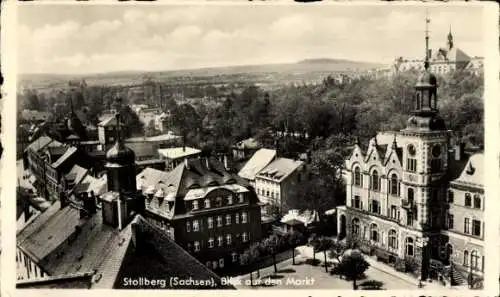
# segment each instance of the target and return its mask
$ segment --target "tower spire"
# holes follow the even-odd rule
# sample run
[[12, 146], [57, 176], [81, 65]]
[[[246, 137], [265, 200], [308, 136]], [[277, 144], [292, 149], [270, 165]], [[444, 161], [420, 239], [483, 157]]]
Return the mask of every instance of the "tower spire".
[[430, 20], [429, 15], [427, 10], [426, 12], [426, 18], [425, 37], [425, 58], [424, 67], [426, 71], [429, 67], [429, 26]]

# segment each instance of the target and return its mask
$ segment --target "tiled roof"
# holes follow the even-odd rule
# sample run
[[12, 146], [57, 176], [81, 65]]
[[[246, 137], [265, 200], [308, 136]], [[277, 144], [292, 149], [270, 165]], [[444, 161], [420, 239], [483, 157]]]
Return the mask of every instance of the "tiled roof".
[[[176, 215], [184, 214], [183, 199], [191, 189], [197, 188], [202, 189], [217, 186], [223, 186], [237, 184], [246, 187], [247, 183], [243, 179], [236, 175], [227, 172], [223, 164], [214, 158], [203, 159], [192, 159], [187, 162], [187, 167], [184, 163], [179, 165], [170, 172], [166, 172], [150, 168], [147, 168], [137, 175], [137, 185], [141, 187], [144, 193], [154, 194], [161, 190], [163, 195], [166, 199], [159, 200], [154, 197], [150, 204], [150, 208], [155, 209], [159, 212], [172, 218]], [[172, 197], [176, 199], [174, 204], [173, 211], [168, 211], [168, 197]]]
[[484, 153], [477, 153], [469, 157], [466, 163], [461, 172], [459, 177], [453, 180], [452, 182], [455, 183], [466, 185], [476, 186], [483, 187], [484, 183]]
[[[154, 226], [140, 216], [135, 219], [135, 232], [140, 240], [135, 250], [131, 256], [127, 258], [124, 264], [124, 268], [117, 279], [131, 278], [135, 279], [146, 276], [151, 278], [164, 279], [168, 280], [174, 277], [181, 279], [206, 280], [213, 280], [214, 286], [212, 284], [201, 286], [197, 286], [193, 284], [173, 286], [167, 281], [165, 289], [230, 289], [234, 287], [230, 286], [224, 286], [219, 276], [217, 275], [166, 236], [163, 231]], [[127, 287], [123, 283], [119, 282], [114, 286], [117, 288], [137, 289], [141, 287]], [[154, 287], [153, 288], [160, 289], [162, 287]], [[153, 287], [143, 287], [141, 288], [151, 288]]]
[[158, 153], [163, 156], [169, 159], [176, 159], [198, 154], [202, 151], [200, 150], [195, 148], [185, 147], [177, 147], [175, 148], [158, 149]]
[[71, 156], [76, 153], [77, 149], [76, 147], [69, 147], [64, 153], [64, 154], [55, 161], [52, 165], [52, 167], [56, 168], [60, 166]]
[[256, 175], [260, 171], [270, 163], [276, 156], [276, 150], [266, 149], [260, 149], [254, 154], [238, 173], [240, 177], [250, 180], [254, 180]]
[[52, 140], [50, 137], [46, 136], [41, 136], [30, 144], [31, 145], [28, 145], [25, 151], [32, 150], [36, 152], [40, 151], [42, 149], [48, 145]]
[[285, 179], [302, 165], [305, 162], [286, 158], [278, 158], [263, 169], [258, 172], [257, 176], [263, 177], [270, 178], [279, 182], [283, 181]]
[[37, 260], [41, 261], [63, 243], [69, 236], [75, 232], [75, 228], [79, 223], [79, 210], [76, 209], [70, 206], [60, 209], [60, 203], [56, 202], [48, 209], [39, 216], [37, 220], [34, 221], [19, 233], [17, 237], [18, 246]]

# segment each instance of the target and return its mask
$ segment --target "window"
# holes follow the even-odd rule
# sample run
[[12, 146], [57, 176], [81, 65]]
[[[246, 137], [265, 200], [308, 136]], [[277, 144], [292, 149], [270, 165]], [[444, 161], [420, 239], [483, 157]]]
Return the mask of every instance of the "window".
[[471, 264], [470, 265], [472, 269], [477, 270], [479, 269], [479, 256], [477, 251], [475, 250], [471, 252], [470, 256], [470, 260]]
[[357, 186], [362, 186], [362, 178], [361, 174], [360, 167], [356, 167], [354, 171], [354, 184]]
[[238, 224], [239, 224], [239, 215], [237, 212], [235, 215], [235, 223]]
[[378, 191], [379, 189], [379, 176], [377, 171], [375, 170], [372, 172], [371, 181], [372, 190]]
[[227, 245], [231, 245], [231, 241], [232, 237], [231, 234], [228, 234], [226, 237]]
[[192, 250], [192, 245], [193, 244], [189, 243], [188, 242], [187, 247], [188, 252], [191, 252]]
[[230, 225], [231, 223], [231, 215], [227, 214], [229, 215], [226, 215], [226, 225]]
[[238, 261], [238, 254], [235, 252], [233, 252], [232, 255], [232, 262], [235, 263]]
[[208, 261], [207, 260], [206, 265], [208, 268], [211, 268], [211, 263], [212, 262]]
[[450, 228], [450, 230], [454, 229], [454, 218], [453, 214], [448, 214], [447, 219], [447, 224], [449, 230]]
[[407, 158], [407, 171], [412, 172], [416, 172], [417, 170], [417, 160], [413, 158]]
[[361, 201], [360, 196], [356, 196], [358, 195], [354, 196], [353, 202], [352, 205], [354, 208], [359, 208], [357, 209], [361, 208]]
[[370, 209], [370, 210], [372, 213], [376, 213], [379, 214], [380, 212], [380, 205], [379, 201], [375, 200], [371, 200]]
[[448, 193], [448, 201], [449, 203], [453, 203], [454, 201], [454, 192], [451, 190], [449, 190]]
[[242, 240], [243, 242], [247, 242], [248, 240], [248, 235], [245, 231], [243, 234], [242, 232]]
[[195, 200], [192, 202], [192, 206], [193, 210], [197, 210], [198, 208], [198, 202], [199, 201]]
[[244, 197], [243, 193], [240, 193], [239, 196], [239, 202], [242, 203], [244, 202]]
[[481, 221], [477, 220], [472, 220], [472, 235], [477, 236], [481, 236]]
[[370, 240], [377, 242], [378, 242], [379, 239], [378, 228], [376, 224], [371, 224], [370, 229]]
[[224, 259], [222, 258], [220, 259], [219, 260], [219, 267], [222, 268], [224, 267]]
[[195, 241], [194, 244], [194, 250], [195, 252], [199, 252], [200, 250], [200, 243], [197, 241]]
[[469, 218], [465, 218], [464, 221], [464, 233], [469, 234], [470, 234], [470, 220]]
[[205, 204], [205, 208], [210, 208], [211, 206], [210, 199], [206, 198], [208, 199], [205, 199], [204, 204]]
[[216, 203], [217, 207], [222, 207], [222, 197], [217, 197], [216, 199]]
[[399, 185], [398, 178], [396, 174], [392, 174], [391, 176], [390, 185], [390, 194], [393, 195], [397, 196], [399, 193]]
[[233, 198], [230, 194], [227, 198], [227, 201], [228, 205], [234, 204], [233, 203]]
[[211, 236], [211, 238], [209, 238], [208, 242], [208, 246], [209, 248], [213, 248], [214, 246], [214, 240]]
[[389, 248], [393, 249], [397, 249], [397, 234], [395, 230], [389, 230], [388, 237], [388, 244]]
[[464, 266], [468, 267], [469, 265], [469, 252], [466, 250], [465, 249], [463, 256], [463, 266]]
[[218, 246], [223, 246], [223, 237], [222, 236], [218, 236]]
[[268, 196], [269, 198], [270, 193], [269, 195], [269, 190], [266, 190], [266, 196]]
[[198, 220], [194, 220], [193, 223], [193, 231], [197, 232], [198, 230], [199, 232], [199, 224]]
[[207, 219], [207, 224], [209, 229], [212, 229], [213, 227], [213, 219], [214, 218], [210, 217]]
[[441, 170], [441, 159], [436, 158], [432, 158], [434, 159], [431, 159], [431, 172], [433, 173], [440, 172]]
[[412, 204], [414, 200], [414, 189], [412, 188], [408, 188], [407, 191], [407, 198], [409, 203]]
[[405, 241], [406, 251], [406, 255], [409, 256], [413, 257], [414, 255], [414, 242], [413, 238], [409, 237], [407, 237]]
[[407, 212], [407, 220], [406, 222], [407, 226], [412, 226], [413, 224], [413, 213], [411, 212]]
[[247, 213], [245, 212], [242, 213], [242, 217], [241, 219], [242, 223], [247, 223], [248, 218], [247, 217]]
[[393, 205], [391, 205], [390, 212], [390, 217], [393, 219], [397, 219], [397, 207]]
[[186, 222], [186, 232], [191, 232], [191, 226], [190, 222]]
[[217, 269], [218, 267], [218, 262], [217, 261], [213, 261], [212, 263], [213, 269]]
[[481, 209], [481, 200], [480, 196], [476, 194], [475, 196], [474, 194], [474, 208]]
[[217, 218], [217, 226], [220, 227], [222, 226], [222, 218], [223, 217], [219, 216]]
[[471, 207], [471, 195], [470, 193], [466, 193], [465, 196], [465, 206], [467, 207]]

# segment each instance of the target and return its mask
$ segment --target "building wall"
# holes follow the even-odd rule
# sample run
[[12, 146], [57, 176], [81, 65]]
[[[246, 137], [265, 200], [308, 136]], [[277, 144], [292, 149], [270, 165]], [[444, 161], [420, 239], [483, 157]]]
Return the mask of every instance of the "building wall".
[[43, 277], [47, 275], [36, 263], [20, 249], [16, 247], [16, 262], [17, 280], [25, 280], [39, 278]]

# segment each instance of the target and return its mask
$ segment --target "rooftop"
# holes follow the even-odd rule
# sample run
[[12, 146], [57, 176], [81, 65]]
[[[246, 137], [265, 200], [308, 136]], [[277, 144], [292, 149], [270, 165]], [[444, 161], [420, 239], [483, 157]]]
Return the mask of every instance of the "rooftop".
[[[477, 153], [470, 156], [466, 162], [461, 162], [466, 164], [462, 167], [460, 166], [456, 166], [462, 169], [460, 174], [457, 179], [452, 180], [452, 184], [459, 184], [479, 187], [483, 188], [484, 184], [484, 153]], [[456, 161], [453, 160], [452, 163]]]
[[158, 136], [144, 137], [136, 137], [128, 138], [124, 141], [127, 143], [132, 142], [157, 142], [173, 140], [181, 139], [181, 136], [178, 136], [171, 133], [166, 133], [168, 134], [156, 135]]
[[266, 149], [263, 148], [258, 150], [243, 167], [238, 173], [239, 176], [248, 180], [254, 180], [256, 175], [260, 171], [270, 163], [277, 155], [276, 150]]
[[201, 153], [201, 150], [195, 148], [185, 147], [174, 147], [176, 148], [172, 148], [158, 149], [158, 153], [162, 156], [169, 159], [176, 159], [183, 158], [188, 156], [195, 155]]
[[286, 158], [278, 158], [268, 165], [265, 168], [258, 172], [257, 176], [262, 177], [269, 178], [279, 182], [283, 181], [285, 179], [302, 165], [305, 162]]

